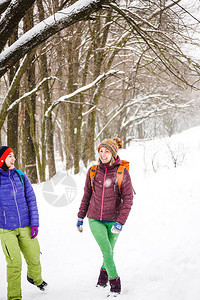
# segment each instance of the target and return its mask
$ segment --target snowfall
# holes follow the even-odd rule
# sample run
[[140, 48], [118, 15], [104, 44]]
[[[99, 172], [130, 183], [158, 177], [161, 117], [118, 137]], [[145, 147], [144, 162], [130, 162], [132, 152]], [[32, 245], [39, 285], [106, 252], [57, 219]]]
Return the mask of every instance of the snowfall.
[[[132, 209], [128, 219], [121, 232], [114, 253], [114, 257], [118, 272], [121, 278], [122, 288], [120, 299], [151, 300], [200, 300], [200, 232], [200, 187], [199, 183], [200, 157], [200, 127], [195, 127], [168, 138], [161, 138], [144, 142], [132, 142], [128, 148], [119, 151], [120, 158], [130, 161], [130, 172], [134, 188], [136, 192]], [[77, 214], [83, 193], [86, 170], [82, 165], [79, 175], [73, 175], [73, 171], [65, 172], [62, 163], [58, 161], [57, 167], [58, 171], [54, 178], [44, 183], [34, 185], [40, 216], [39, 240], [41, 249], [42, 272], [44, 280], [48, 282], [49, 288], [47, 292], [41, 292], [34, 286], [29, 284], [26, 279], [26, 264], [23, 258], [22, 281], [22, 295], [24, 300], [75, 300], [82, 299], [91, 300], [106, 299], [110, 287], [97, 288], [96, 284], [102, 261], [102, 255], [89, 229], [87, 217], [84, 221], [84, 229], [82, 233], [78, 232], [76, 226]], [[6, 300], [6, 265], [2, 250], [0, 248], [0, 300]], [[69, 186], [64, 196], [62, 177]], [[57, 199], [68, 198], [68, 204]]]

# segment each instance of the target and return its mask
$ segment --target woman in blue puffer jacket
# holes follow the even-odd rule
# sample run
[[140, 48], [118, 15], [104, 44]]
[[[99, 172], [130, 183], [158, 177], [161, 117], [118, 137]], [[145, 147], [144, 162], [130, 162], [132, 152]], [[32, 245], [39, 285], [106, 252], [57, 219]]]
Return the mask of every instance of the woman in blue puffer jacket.
[[0, 238], [3, 251], [4, 252], [7, 264], [7, 280], [8, 284], [7, 289], [7, 300], [17, 300], [22, 299], [21, 290], [21, 271], [22, 267], [21, 252], [22, 252], [27, 264], [27, 278], [29, 282], [37, 286], [40, 290], [44, 291], [47, 287], [47, 283], [42, 278], [41, 274], [40, 253], [40, 249], [38, 241], [36, 237], [38, 234], [39, 218], [37, 204], [35, 194], [31, 184], [27, 176], [15, 168], [14, 164], [15, 160], [14, 154], [12, 149], [6, 146], [2, 146], [0, 149]]

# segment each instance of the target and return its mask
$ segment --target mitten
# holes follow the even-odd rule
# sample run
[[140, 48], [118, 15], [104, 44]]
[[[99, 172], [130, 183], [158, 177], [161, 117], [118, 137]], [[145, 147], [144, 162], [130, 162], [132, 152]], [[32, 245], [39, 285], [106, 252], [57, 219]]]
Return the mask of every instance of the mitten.
[[80, 218], [79, 217], [76, 225], [79, 232], [82, 232], [83, 230], [83, 219]]
[[35, 226], [31, 227], [31, 239], [34, 239], [38, 234], [38, 226]]
[[121, 232], [123, 225], [119, 224], [121, 223], [115, 222], [112, 227], [111, 230], [112, 233], [119, 234]]

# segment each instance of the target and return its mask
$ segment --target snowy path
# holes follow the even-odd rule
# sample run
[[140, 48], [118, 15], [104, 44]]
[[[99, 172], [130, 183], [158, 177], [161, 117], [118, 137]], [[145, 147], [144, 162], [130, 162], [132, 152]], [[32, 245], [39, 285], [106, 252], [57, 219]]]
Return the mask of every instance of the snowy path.
[[[200, 237], [199, 233], [200, 223], [200, 199], [199, 176], [200, 158], [194, 163], [174, 169], [165, 169], [147, 176], [132, 174], [135, 189], [137, 193], [132, 211], [116, 245], [115, 254], [115, 260], [122, 283], [122, 293], [119, 299], [152, 300], [200, 300]], [[23, 263], [22, 282], [23, 300], [79, 300], [94, 300], [106, 299], [108, 289], [100, 289], [95, 287], [101, 263], [101, 255], [88, 226], [86, 218], [84, 222], [84, 230], [81, 235], [76, 229], [76, 216], [82, 195], [85, 178], [82, 174], [75, 177], [78, 189], [75, 200], [69, 205], [63, 208], [56, 208], [50, 205], [43, 199], [41, 186], [36, 186], [35, 190], [37, 195], [40, 214], [40, 227], [39, 238], [42, 255], [43, 276], [50, 286], [48, 293], [41, 293], [26, 281], [26, 267]], [[6, 274], [4, 257], [0, 249], [0, 300], [6, 300]], [[132, 157], [132, 148], [126, 151], [127, 159]]]

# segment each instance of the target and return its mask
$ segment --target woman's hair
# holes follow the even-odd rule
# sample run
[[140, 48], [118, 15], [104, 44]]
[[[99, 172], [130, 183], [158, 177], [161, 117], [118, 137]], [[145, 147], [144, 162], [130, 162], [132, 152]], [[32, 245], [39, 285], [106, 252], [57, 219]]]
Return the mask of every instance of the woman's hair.
[[7, 171], [9, 169], [8, 166], [7, 167], [5, 160], [1, 168], [5, 171]]
[[[110, 166], [114, 163], [116, 159], [113, 157], [113, 154], [109, 163]], [[101, 164], [100, 156], [98, 160], [98, 165]]]

